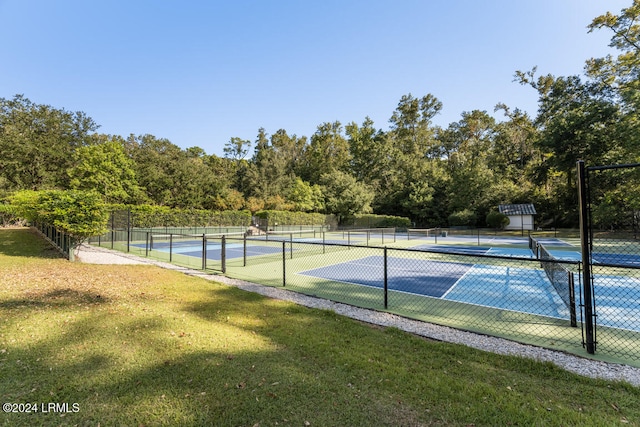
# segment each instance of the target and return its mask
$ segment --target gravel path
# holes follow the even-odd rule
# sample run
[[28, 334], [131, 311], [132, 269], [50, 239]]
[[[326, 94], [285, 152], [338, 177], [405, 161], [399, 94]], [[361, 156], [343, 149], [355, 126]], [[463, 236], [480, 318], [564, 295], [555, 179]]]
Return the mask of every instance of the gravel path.
[[331, 310], [339, 314], [372, 324], [383, 326], [391, 326], [421, 336], [441, 341], [461, 344], [481, 350], [508, 355], [515, 355], [542, 361], [548, 361], [571, 372], [590, 377], [621, 381], [625, 381], [640, 388], [640, 369], [625, 365], [597, 361], [543, 348], [522, 344], [499, 338], [462, 331], [451, 328], [409, 319], [388, 313], [354, 307], [346, 304], [334, 302], [293, 292], [280, 288], [264, 286], [249, 282], [211, 274], [112, 250], [86, 245], [82, 245], [76, 258], [82, 262], [98, 264], [150, 264], [233, 286], [247, 291], [261, 294], [271, 298], [289, 301], [308, 307]]

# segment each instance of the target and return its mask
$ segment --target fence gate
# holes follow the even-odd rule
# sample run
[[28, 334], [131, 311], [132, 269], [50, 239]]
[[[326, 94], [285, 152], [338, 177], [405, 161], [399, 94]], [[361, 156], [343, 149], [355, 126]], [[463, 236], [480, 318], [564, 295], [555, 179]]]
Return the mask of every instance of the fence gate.
[[585, 167], [584, 161], [577, 161], [580, 214], [580, 228], [583, 271], [582, 289], [583, 327], [583, 345], [589, 353], [594, 354], [597, 346], [598, 352], [640, 359], [640, 164], [627, 164]]

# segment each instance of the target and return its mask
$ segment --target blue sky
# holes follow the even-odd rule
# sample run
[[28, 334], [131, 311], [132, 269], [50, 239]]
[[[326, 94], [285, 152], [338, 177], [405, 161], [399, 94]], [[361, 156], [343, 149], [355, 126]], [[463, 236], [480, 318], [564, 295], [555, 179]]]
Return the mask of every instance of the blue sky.
[[433, 122], [444, 127], [459, 120], [462, 111], [485, 110], [500, 120], [502, 115], [492, 112], [498, 101], [536, 116], [537, 92], [513, 82], [514, 71], [538, 67], [538, 74], [568, 75], [582, 74], [585, 60], [611, 53], [608, 29], [588, 34], [586, 27], [593, 18], [608, 11], [617, 14], [633, 0], [372, 0], [262, 1], [77, 0], [0, 0], [0, 98], [23, 94], [33, 102], [88, 114], [100, 127], [98, 132], [125, 136], [151, 134], [185, 148], [199, 145], [208, 153], [221, 155], [224, 144], [234, 136], [254, 141], [260, 126], [270, 134], [284, 128], [289, 134], [311, 136], [322, 122], [361, 123], [368, 115], [379, 129], [388, 130], [388, 121], [403, 94], [419, 97], [431, 93], [443, 103], [443, 109]]

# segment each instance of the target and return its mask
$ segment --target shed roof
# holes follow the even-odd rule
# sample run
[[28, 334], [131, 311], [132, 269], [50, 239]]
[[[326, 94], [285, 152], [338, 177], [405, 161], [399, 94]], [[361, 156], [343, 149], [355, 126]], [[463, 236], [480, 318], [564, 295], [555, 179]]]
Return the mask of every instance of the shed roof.
[[498, 206], [499, 212], [509, 216], [510, 215], [536, 215], [537, 213], [533, 204], [504, 204]]

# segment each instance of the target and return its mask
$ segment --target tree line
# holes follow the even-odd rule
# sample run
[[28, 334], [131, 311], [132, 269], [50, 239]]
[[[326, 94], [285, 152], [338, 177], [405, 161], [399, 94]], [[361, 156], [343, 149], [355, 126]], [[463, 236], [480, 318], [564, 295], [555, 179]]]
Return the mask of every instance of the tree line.
[[[402, 95], [385, 131], [367, 117], [360, 123], [325, 122], [308, 137], [289, 134], [284, 128], [271, 133], [259, 128], [254, 141], [233, 137], [225, 144], [223, 157], [207, 153], [200, 147], [181, 148], [168, 140], [148, 134], [123, 136], [100, 134], [98, 125], [87, 114], [34, 103], [22, 95], [0, 99], [0, 198], [20, 190], [48, 190], [55, 189], [96, 190], [108, 204], [154, 204], [168, 207], [219, 210], [285, 210], [334, 214], [343, 222], [361, 212], [409, 217], [418, 226], [470, 225], [485, 226], [487, 217], [502, 203], [534, 203], [539, 213], [537, 220], [540, 226], [576, 226], [578, 221], [575, 164], [580, 158], [590, 164], [633, 163], [640, 159], [638, 108], [640, 104], [640, 30], [634, 23], [640, 16], [640, 0], [615, 15], [608, 13], [594, 19], [588, 31], [606, 28], [612, 32], [611, 44], [620, 54], [587, 60], [583, 76], [538, 75], [536, 69], [515, 72], [515, 81], [537, 92], [539, 109], [535, 117], [500, 103], [492, 113], [476, 110], [462, 113], [459, 120], [441, 128], [432, 122], [444, 105], [433, 95]], [[603, 184], [598, 201], [603, 225], [617, 208], [636, 209], [640, 204], [633, 182], [634, 171], [620, 171]]]

